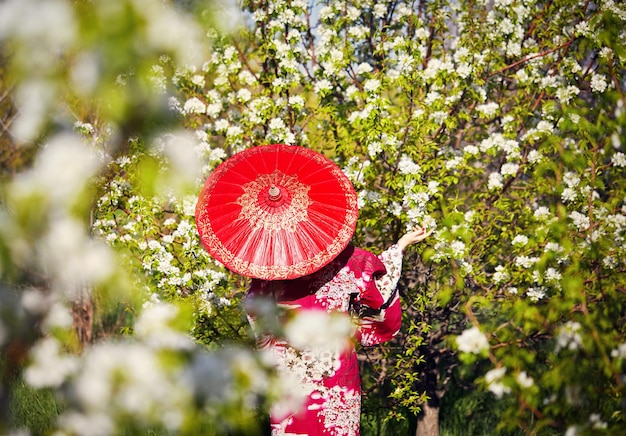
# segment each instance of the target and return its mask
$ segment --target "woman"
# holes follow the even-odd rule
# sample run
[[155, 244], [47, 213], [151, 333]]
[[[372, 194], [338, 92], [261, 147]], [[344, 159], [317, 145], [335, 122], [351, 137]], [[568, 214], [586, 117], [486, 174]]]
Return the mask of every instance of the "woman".
[[279, 375], [286, 380], [295, 380], [294, 386], [305, 399], [303, 403], [291, 408], [277, 403], [272, 409], [270, 420], [273, 435], [359, 435], [361, 394], [357, 357], [354, 342], [342, 349], [295, 347], [271, 331], [265, 331], [266, 320], [261, 320], [257, 311], [259, 301], [273, 301], [282, 314], [278, 320], [280, 326], [294, 316], [309, 311], [324, 311], [330, 314], [342, 313], [356, 318], [352, 340], [366, 347], [390, 340], [400, 330], [401, 310], [396, 288], [401, 273], [403, 252], [407, 246], [424, 240], [431, 232], [421, 228], [406, 234], [379, 256], [350, 245], [338, 256], [322, 269], [306, 276], [290, 280], [273, 281], [254, 279], [246, 298], [248, 317], [256, 336], [259, 347], [272, 353], [276, 361]]

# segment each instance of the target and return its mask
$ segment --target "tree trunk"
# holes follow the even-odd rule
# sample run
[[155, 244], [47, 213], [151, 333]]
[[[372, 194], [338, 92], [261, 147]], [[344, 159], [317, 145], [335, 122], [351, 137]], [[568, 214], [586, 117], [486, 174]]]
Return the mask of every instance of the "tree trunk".
[[72, 311], [73, 325], [80, 343], [83, 348], [91, 343], [92, 337], [93, 321], [94, 307], [89, 290], [85, 290], [78, 295], [76, 299], [72, 303]]
[[422, 405], [422, 412], [418, 418], [417, 427], [416, 431], [415, 436], [439, 436], [439, 406], [433, 406], [426, 403]]

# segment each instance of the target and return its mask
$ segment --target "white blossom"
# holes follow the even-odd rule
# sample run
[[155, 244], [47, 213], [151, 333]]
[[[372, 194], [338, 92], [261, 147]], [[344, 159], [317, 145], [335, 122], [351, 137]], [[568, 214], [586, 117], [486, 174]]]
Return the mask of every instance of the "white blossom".
[[479, 148], [474, 145], [468, 145], [463, 148], [464, 153], [466, 153], [472, 155], [477, 155], [479, 152]]
[[626, 156], [625, 154], [621, 152], [616, 152], [611, 158], [611, 162], [614, 166], [623, 168], [626, 167]]
[[588, 229], [590, 225], [590, 220], [588, 216], [581, 213], [577, 211], [574, 211], [569, 214], [569, 216], [572, 220], [574, 224], [578, 229], [579, 231], [583, 231]]
[[456, 342], [458, 349], [462, 352], [478, 354], [485, 350], [489, 348], [489, 344], [487, 339], [485, 335], [480, 331], [478, 327], [474, 326], [469, 329], [465, 330], [462, 334], [456, 337]]
[[365, 62], [362, 62], [364, 63], [359, 64], [357, 68], [357, 73], [359, 74], [370, 73], [372, 70], [373, 72], [373, 68], [369, 63]]
[[332, 85], [330, 81], [326, 79], [323, 79], [315, 83], [314, 89], [315, 93], [319, 94], [332, 89]]
[[592, 428], [595, 429], [606, 429], [608, 425], [606, 422], [601, 419], [601, 415], [596, 413], [592, 414], [591, 414], [589, 418], [589, 422], [592, 424]]
[[377, 91], [380, 87], [380, 81], [376, 79], [369, 79], [363, 84], [363, 89], [368, 92], [373, 92]]
[[289, 96], [289, 104], [294, 107], [299, 109], [304, 107], [305, 103], [304, 98], [299, 95]]
[[142, 339], [148, 344], [156, 348], [181, 349], [190, 349], [192, 345], [192, 341], [188, 335], [173, 328], [170, 324], [175, 321], [179, 311], [176, 305], [171, 304], [159, 303], [147, 305], [142, 312], [135, 324], [135, 331], [138, 337]]
[[543, 156], [536, 150], [531, 150], [528, 154], [528, 162], [535, 164], [536, 163], [540, 162], [543, 158]]
[[497, 398], [501, 398], [505, 393], [510, 393], [511, 391], [510, 387], [503, 385], [502, 380], [506, 372], [506, 367], [501, 367], [499, 368], [495, 368], [489, 371], [485, 375], [485, 380], [487, 384], [489, 391], [493, 393]]
[[375, 141], [368, 144], [368, 155], [372, 158], [376, 157], [376, 156], [382, 152], [382, 145], [379, 141]]
[[308, 310], [299, 313], [285, 325], [285, 334], [290, 344], [297, 349], [326, 349], [339, 351], [345, 349], [349, 344], [350, 335], [353, 327], [350, 318], [341, 314], [328, 314], [327, 312], [318, 310]]
[[532, 287], [527, 289], [526, 294], [531, 301], [536, 302], [544, 298], [546, 294], [544, 289], [542, 288], [536, 288]]
[[413, 175], [418, 174], [420, 170], [420, 166], [414, 162], [410, 156], [403, 154], [398, 165], [398, 170], [403, 174], [409, 175]]
[[540, 206], [535, 209], [533, 215], [537, 220], [544, 221], [550, 218], [551, 214], [549, 208], [545, 206]]
[[463, 162], [463, 158], [459, 156], [453, 157], [455, 158], [450, 159], [445, 162], [446, 169], [450, 170], [455, 168], [462, 164]]
[[482, 117], [489, 118], [490, 118], [496, 115], [499, 108], [499, 107], [498, 103], [494, 102], [488, 102], [490, 103], [481, 104], [477, 106], [476, 105], [476, 110], [480, 113]]
[[465, 243], [461, 241], [457, 240], [455, 240], [450, 244], [450, 248], [452, 252], [453, 257], [457, 258], [461, 258], [464, 254], [466, 247]]
[[492, 172], [489, 176], [488, 184], [488, 188], [489, 190], [493, 190], [498, 189], [503, 187], [503, 179], [502, 175], [498, 172]]
[[582, 338], [579, 332], [582, 327], [580, 323], [575, 321], [568, 321], [558, 329], [558, 333], [556, 339], [556, 351], [558, 352], [563, 349], [574, 350], [579, 349], [582, 345]]
[[563, 176], [563, 182], [570, 188], [575, 188], [580, 182], [580, 178], [576, 173], [569, 171], [567, 171]]
[[622, 359], [626, 359], [626, 342], [623, 342], [625, 343], [619, 344], [616, 348], [611, 351], [611, 357], [616, 358]]
[[379, 19], [384, 17], [387, 11], [387, 5], [386, 5], [382, 3], [378, 3], [374, 5], [373, 10], [373, 14], [376, 18], [380, 18]]
[[30, 351], [32, 361], [26, 369], [24, 375], [26, 382], [32, 386], [37, 388], [50, 387], [57, 387], [64, 383], [68, 377], [77, 371], [79, 363], [78, 358], [72, 355], [63, 353], [61, 345], [54, 337], [48, 337], [43, 339], [36, 343]]
[[516, 375], [516, 379], [519, 385], [523, 388], [529, 388], [533, 386], [534, 385], [534, 381], [532, 377], [528, 376], [528, 375], [525, 371], [521, 371]]
[[554, 268], [552, 267], [551, 267], [546, 270], [544, 274], [546, 281], [551, 282], [557, 282], [561, 280], [562, 276], [560, 272]]
[[576, 200], [577, 196], [577, 192], [573, 189], [568, 187], [563, 190], [561, 194], [561, 198], [563, 202], [568, 203]]
[[575, 86], [569, 85], [571, 86], [562, 87], [558, 88], [556, 92], [556, 96], [562, 103], [566, 104], [575, 96], [579, 94], [580, 90]]
[[510, 276], [503, 265], [498, 265], [495, 269], [495, 271], [493, 275], [493, 280], [495, 284], [498, 284], [507, 281], [510, 277]]
[[598, 74], [594, 72], [592, 75], [590, 83], [591, 88], [593, 92], [600, 93], [604, 92], [607, 89], [608, 85], [605, 76]]
[[527, 236], [523, 235], [516, 235], [513, 239], [511, 243], [513, 244], [511, 245], [516, 245], [525, 246], [528, 242], [529, 240]]
[[506, 175], [514, 176], [516, 175], [518, 170], [519, 170], [519, 165], [514, 163], [507, 163], [503, 164], [500, 170], [500, 174], [503, 176], [508, 176]]
[[188, 114], [202, 114], [206, 112], [206, 104], [196, 97], [192, 97], [185, 102], [183, 106], [183, 113]]

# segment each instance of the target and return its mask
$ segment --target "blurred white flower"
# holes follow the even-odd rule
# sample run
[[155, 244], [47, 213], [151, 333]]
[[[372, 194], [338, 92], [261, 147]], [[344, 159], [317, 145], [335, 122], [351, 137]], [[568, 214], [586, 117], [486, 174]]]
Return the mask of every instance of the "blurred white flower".
[[64, 430], [70, 432], [70, 434], [78, 436], [109, 436], [115, 432], [115, 426], [114, 419], [108, 414], [103, 412], [95, 413], [82, 413], [70, 411], [60, 416], [59, 421], [60, 427]]
[[300, 109], [304, 107], [305, 103], [305, 101], [303, 97], [299, 95], [294, 95], [296, 96], [290, 96], [288, 101], [290, 105], [297, 109]]
[[493, 393], [497, 398], [501, 398], [503, 394], [511, 392], [511, 388], [503, 384], [502, 380], [506, 372], [505, 366], [500, 368], [495, 368], [489, 371], [485, 375], [485, 380], [488, 386], [489, 391]]
[[40, 246], [41, 260], [42, 265], [56, 282], [59, 288], [70, 297], [81, 288], [87, 287], [105, 278], [114, 270], [113, 251], [103, 242], [89, 237], [82, 223], [76, 219], [67, 217], [60, 217], [51, 222], [48, 233], [42, 238], [42, 242]]
[[567, 171], [563, 176], [563, 182], [570, 188], [575, 188], [580, 182], [580, 177], [576, 173], [569, 171]]
[[[86, 96], [96, 89], [100, 76], [99, 58], [94, 52], [86, 52], [78, 55], [71, 68], [70, 77], [73, 88], [82, 94]], [[162, 89], [166, 86], [158, 79], [162, 79], [162, 72], [156, 70], [153, 66], [152, 75], [152, 82], [155, 86], [162, 85], [157, 89]]]
[[625, 154], [621, 152], [617, 152], [612, 156], [611, 161], [611, 162], [614, 166], [623, 168], [626, 167], [626, 156]]
[[42, 315], [46, 313], [52, 305], [53, 297], [49, 294], [47, 294], [37, 289], [33, 288], [31, 289], [27, 289], [22, 292], [20, 302], [22, 307], [31, 314], [38, 315]]
[[53, 137], [43, 148], [38, 155], [33, 168], [19, 174], [14, 180], [12, 191], [17, 197], [30, 195], [34, 192], [44, 193], [51, 205], [61, 208], [70, 206], [87, 183], [100, 167], [101, 163], [93, 150], [77, 134], [64, 133]]
[[285, 334], [289, 343], [296, 349], [317, 349], [342, 350], [349, 346], [350, 336], [353, 329], [353, 325], [351, 319], [346, 315], [335, 313], [330, 314], [325, 311], [317, 310], [308, 310], [299, 313], [285, 325]]
[[183, 416], [185, 408], [189, 406], [190, 396], [189, 387], [175, 379], [175, 367], [168, 370], [160, 361], [159, 355], [141, 344], [119, 343], [101, 343], [91, 348], [85, 353], [81, 370], [68, 390], [79, 406], [76, 410], [83, 410], [86, 416], [95, 416], [102, 414], [131, 416], [139, 422], [160, 422], [167, 426], [176, 428], [180, 423], [175, 416]]
[[374, 141], [368, 144], [368, 154], [371, 158], [375, 158], [382, 150], [382, 144], [378, 141]]
[[626, 359], [626, 341], [625, 343], [619, 344], [616, 348], [611, 351], [611, 357], [615, 358]]
[[[182, 130], [172, 132], [156, 137], [152, 144], [152, 149], [167, 158], [170, 163], [170, 168], [173, 178], [182, 182], [192, 182], [200, 175], [202, 167], [202, 163], [196, 150], [196, 146], [198, 142], [196, 138], [191, 132]], [[168, 182], [172, 183], [172, 179]]]
[[30, 351], [31, 362], [27, 367], [24, 373], [24, 378], [27, 383], [36, 388], [51, 387], [57, 387], [64, 383], [68, 377], [76, 372], [79, 366], [79, 360], [75, 356], [67, 354], [63, 354], [61, 350], [61, 345], [54, 337], [49, 337], [41, 340], [34, 345]]
[[559, 87], [556, 92], [556, 97], [563, 103], [568, 104], [571, 98], [579, 94], [580, 90], [575, 86], [567, 86]]
[[476, 105], [476, 110], [479, 112], [482, 117], [489, 118], [495, 116], [499, 108], [499, 104], [495, 102], [488, 102], [490, 103], [481, 104], [477, 106]]
[[516, 257], [515, 262], [516, 266], [521, 267], [526, 269], [531, 267], [540, 259], [536, 257], [532, 257], [524, 256], [520, 256]]
[[527, 289], [526, 294], [531, 301], [536, 302], [544, 298], [546, 294], [544, 289], [542, 288], [536, 288], [532, 287]]
[[452, 252], [453, 257], [459, 259], [457, 258], [461, 258], [464, 255], [466, 247], [465, 243], [461, 241], [457, 240], [455, 240], [450, 244], [450, 248]]
[[463, 163], [463, 158], [459, 156], [457, 156], [450, 159], [445, 162], [445, 166], [448, 170], [456, 168]]
[[477, 146], [473, 145], [468, 145], [463, 148], [464, 153], [466, 153], [472, 155], [476, 155], [479, 153], [479, 149]]
[[519, 385], [523, 388], [528, 388], [533, 386], [534, 385], [534, 381], [532, 377], [528, 376], [528, 375], [525, 371], [521, 371], [516, 375], [516, 379]]
[[601, 415], [597, 413], [592, 413], [589, 418], [589, 422], [592, 424], [592, 428], [595, 429], [606, 429], [608, 425], [604, 420], [603, 422]]
[[540, 206], [535, 209], [533, 215], [537, 220], [544, 221], [548, 219], [551, 215], [549, 208], [545, 206]]
[[68, 308], [63, 304], [57, 301], [55, 301], [50, 308], [44, 320], [43, 319], [42, 327], [44, 331], [50, 331], [55, 328], [67, 329], [71, 328], [73, 323], [73, 319], [71, 314]]
[[524, 235], [516, 235], [513, 239], [511, 243], [514, 245], [525, 246], [528, 242], [528, 237]]
[[546, 281], [551, 282], [558, 282], [561, 280], [562, 276], [560, 272], [554, 268], [552, 267], [551, 267], [546, 270], [544, 274]]
[[145, 36], [147, 45], [153, 50], [157, 52], [163, 51], [172, 53], [175, 62], [179, 65], [187, 67], [200, 67], [206, 55], [203, 44], [204, 33], [198, 23], [181, 11], [160, 2], [141, 0], [132, 0], [136, 5], [136, 11], [144, 15], [147, 28]]
[[576, 350], [582, 346], [582, 338], [579, 332], [582, 327], [580, 323], [575, 321], [568, 321], [558, 329], [558, 333], [556, 339], [556, 351], [558, 352], [563, 349]]
[[475, 326], [471, 328], [464, 331], [461, 335], [456, 337], [456, 343], [460, 351], [469, 353], [478, 354], [484, 350], [486, 350], [490, 347], [487, 339], [485, 335], [480, 331], [478, 327]]
[[323, 79], [315, 83], [314, 89], [315, 93], [319, 94], [332, 89], [332, 85], [330, 81], [326, 79]]
[[173, 304], [161, 303], [157, 303], [148, 305], [143, 309], [135, 325], [135, 330], [137, 337], [141, 338], [149, 345], [156, 348], [181, 349], [188, 349], [192, 348], [193, 344], [190, 337], [185, 333], [177, 330], [170, 325], [175, 321], [179, 313], [178, 307]]
[[359, 64], [357, 68], [357, 73], [359, 74], [368, 73], [372, 71], [373, 71], [373, 67], [368, 63], [366, 62], [362, 62], [364, 63]]

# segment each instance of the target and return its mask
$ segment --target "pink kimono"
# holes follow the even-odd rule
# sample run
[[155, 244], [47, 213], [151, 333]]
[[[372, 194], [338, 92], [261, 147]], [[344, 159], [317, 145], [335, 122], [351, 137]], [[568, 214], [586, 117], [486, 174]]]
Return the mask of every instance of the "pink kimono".
[[362, 249], [350, 246], [328, 265], [311, 275], [292, 280], [272, 281], [253, 280], [246, 299], [246, 307], [250, 308], [250, 302], [257, 297], [274, 297], [278, 308], [297, 312], [311, 310], [337, 311], [353, 315], [357, 321], [350, 347], [344, 352], [294, 349], [285, 340], [259, 330], [259, 324], [252, 311], [248, 309], [248, 318], [256, 335], [259, 347], [270, 351], [275, 357], [279, 374], [296, 380], [298, 389], [303, 389], [306, 401], [299, 410], [284, 411], [274, 407], [271, 413], [272, 436], [285, 435], [348, 435], [355, 436], [359, 434], [360, 423], [361, 391], [358, 363], [354, 343], [369, 346], [390, 340], [401, 327], [401, 311], [399, 299], [395, 288], [399, 279], [402, 265], [402, 250], [395, 244], [379, 256]]

